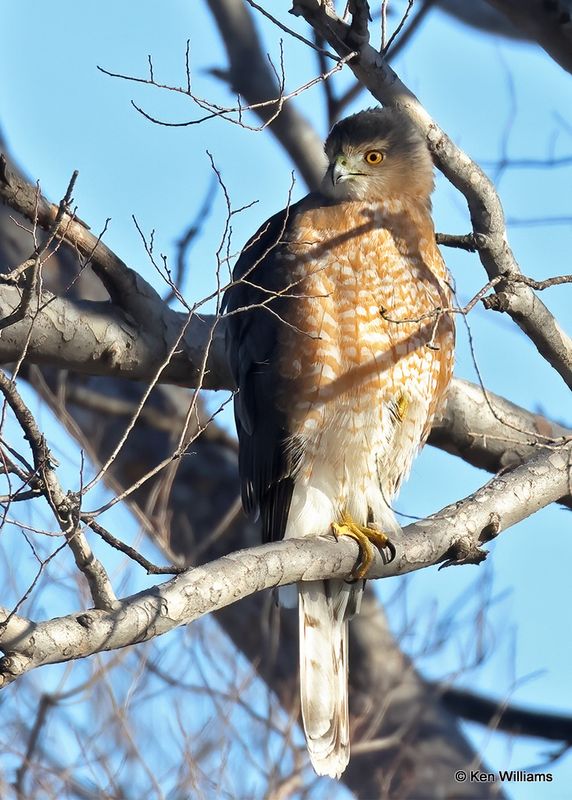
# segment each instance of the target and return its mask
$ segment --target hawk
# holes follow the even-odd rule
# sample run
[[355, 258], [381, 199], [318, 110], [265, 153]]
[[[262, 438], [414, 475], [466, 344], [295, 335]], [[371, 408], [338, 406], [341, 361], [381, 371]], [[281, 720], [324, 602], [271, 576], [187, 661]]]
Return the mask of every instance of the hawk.
[[234, 402], [239, 444], [239, 466], [244, 510], [253, 517], [261, 516], [264, 541], [329, 534], [350, 535], [360, 543], [360, 557], [351, 582], [330, 580], [299, 583], [301, 710], [310, 758], [316, 773], [339, 778], [349, 761], [348, 669], [347, 623], [357, 611], [374, 545], [383, 548], [400, 529], [390, 505], [417, 452], [424, 443], [449, 384], [453, 361], [454, 340], [448, 272], [435, 241], [430, 198], [434, 183], [432, 159], [423, 138], [406, 118], [394, 109], [365, 109], [335, 124], [324, 145], [329, 164], [320, 189], [270, 218], [247, 243], [236, 265], [222, 305], [227, 314], [227, 354], [238, 389]]

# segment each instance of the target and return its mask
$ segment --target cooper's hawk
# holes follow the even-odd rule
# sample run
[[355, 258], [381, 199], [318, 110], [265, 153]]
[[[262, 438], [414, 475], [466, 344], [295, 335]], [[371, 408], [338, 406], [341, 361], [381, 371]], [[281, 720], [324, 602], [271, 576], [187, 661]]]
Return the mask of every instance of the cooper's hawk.
[[432, 160], [424, 141], [410, 123], [393, 109], [366, 110], [340, 121], [332, 130], [325, 144], [329, 165], [320, 190], [270, 218], [244, 247], [223, 305], [228, 313], [228, 354], [236, 382], [235, 414], [240, 446], [239, 463], [244, 508], [251, 516], [261, 515], [264, 540], [347, 533], [360, 541], [360, 560], [353, 583], [336, 580], [299, 583], [301, 709], [310, 757], [316, 773], [339, 777], [349, 760], [347, 621], [358, 609], [364, 577], [372, 557], [372, 544], [383, 545], [399, 528], [390, 505], [416, 453], [424, 442], [451, 377], [454, 341], [450, 304], [448, 273], [435, 241], [430, 199], [433, 186]]

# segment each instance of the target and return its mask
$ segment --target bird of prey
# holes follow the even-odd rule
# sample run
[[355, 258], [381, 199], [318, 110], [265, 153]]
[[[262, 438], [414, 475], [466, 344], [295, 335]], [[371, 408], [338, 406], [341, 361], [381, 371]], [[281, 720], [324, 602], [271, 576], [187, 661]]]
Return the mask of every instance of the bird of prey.
[[320, 188], [269, 219], [248, 242], [238, 260], [223, 305], [227, 315], [227, 353], [236, 384], [235, 416], [239, 440], [239, 466], [244, 510], [254, 518], [260, 516], [265, 541], [329, 534], [350, 535], [360, 544], [360, 558], [351, 580], [322, 580], [298, 584], [301, 709], [311, 763], [318, 774], [339, 777], [349, 761], [348, 670], [347, 623], [357, 611], [374, 545], [382, 549], [400, 529], [390, 505], [425, 439], [446, 392], [452, 372], [454, 338], [448, 273], [435, 241], [430, 198], [434, 182], [432, 161], [424, 139], [398, 110], [379, 108], [362, 111], [335, 124], [324, 145], [329, 164]]

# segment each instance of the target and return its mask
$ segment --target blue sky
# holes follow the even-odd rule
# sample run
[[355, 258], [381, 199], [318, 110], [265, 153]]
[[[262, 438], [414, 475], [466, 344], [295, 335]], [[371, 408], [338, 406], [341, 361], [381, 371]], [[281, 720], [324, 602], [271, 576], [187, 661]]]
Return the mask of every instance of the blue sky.
[[[152, 53], [156, 79], [173, 84], [183, 83], [185, 43], [190, 38], [195, 92], [208, 98], [233, 103], [225, 87], [208, 73], [226, 59], [204, 3], [109, 2], [41, 4], [9, 0], [3, 4], [3, 45], [1, 51], [0, 122], [12, 153], [54, 201], [62, 196], [74, 168], [81, 172], [75, 193], [80, 215], [97, 233], [112, 218], [106, 241], [123, 259], [161, 289], [131, 218], [133, 214], [145, 232], [155, 231], [156, 250], [174, 256], [176, 240], [201, 205], [211, 178], [208, 148], [222, 174], [235, 208], [257, 200], [257, 204], [232, 220], [235, 251], [262, 221], [285, 204], [293, 167], [269, 134], [249, 132], [219, 119], [182, 129], [153, 126], [130, 106], [131, 98], [153, 115], [172, 121], [190, 119], [197, 113], [184, 98], [111, 78], [98, 71], [96, 66], [140, 76], [147, 73], [147, 55]], [[571, 215], [571, 169], [508, 169], [499, 175], [493, 164], [503, 157], [540, 159], [572, 153], [571, 79], [535, 46], [485, 37], [435, 11], [394, 66], [446, 132], [496, 178], [508, 219], [510, 243], [524, 272], [538, 279], [570, 271], [571, 224], [522, 224], [527, 220]], [[453, 609], [459, 619], [458, 631], [432, 655], [420, 657], [419, 665], [429, 677], [458, 676], [458, 683], [535, 708], [572, 712], [569, 671], [572, 656], [567, 609], [570, 603], [569, 563], [572, 558], [569, 513], [553, 507], [499, 537], [484, 567], [422, 571], [407, 579], [406, 603], [398, 580], [385, 581], [378, 589], [387, 602], [395, 631], [408, 631], [403, 645], [414, 655], [440, 636], [438, 621]], [[476, 308], [468, 320], [474, 340], [474, 357], [460, 322], [456, 374], [475, 381], [475, 357], [487, 387], [515, 402], [572, 425], [570, 398], [558, 375], [535, 354], [533, 346], [508, 319]], [[396, 504], [403, 513], [421, 516], [470, 493], [488, 476], [447, 455], [426, 448]], [[224, 225], [224, 204], [220, 195], [192, 253], [183, 293], [194, 302], [214, 287], [214, 257]], [[546, 743], [514, 741], [467, 725], [468, 732], [493, 767], [523, 768], [538, 763], [549, 748]], [[470, 229], [464, 199], [439, 176], [433, 203], [437, 230], [462, 234]], [[444, 252], [463, 304], [487, 281], [477, 257], [457, 251]], [[304, 83], [316, 73], [313, 55], [302, 44], [286, 41], [285, 62], [289, 89]], [[321, 136], [327, 133], [321, 90], [318, 86], [297, 99], [298, 108], [312, 120]], [[543, 298], [564, 326], [570, 323], [571, 286], [546, 291]], [[563, 797], [572, 779], [571, 761], [564, 759], [551, 768], [557, 778], [543, 796]], [[491, 599], [483, 625], [489, 656], [477, 669], [468, 666], [474, 659], [482, 598]], [[279, 58], [279, 35], [259, 19], [271, 56]], [[538, 796], [532, 787], [521, 784], [508, 793], [517, 800]], [[114, 523], [137, 531], [126, 511], [119, 511]], [[62, 443], [51, 420], [48, 429], [65, 452], [74, 453], [73, 445]], [[302, 24], [283, 13], [284, 22], [302, 31]], [[371, 104], [364, 93], [351, 110]], [[306, 191], [300, 178], [293, 192], [297, 198]], [[475, 595], [463, 603], [472, 584], [479, 586]]]

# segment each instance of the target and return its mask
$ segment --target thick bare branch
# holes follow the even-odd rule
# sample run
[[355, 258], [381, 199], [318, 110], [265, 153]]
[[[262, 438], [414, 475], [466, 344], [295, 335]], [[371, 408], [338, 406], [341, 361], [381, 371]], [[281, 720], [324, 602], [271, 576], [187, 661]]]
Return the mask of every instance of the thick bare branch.
[[[429, 437], [429, 443], [455, 455], [475, 466], [494, 473], [522, 463], [532, 455], [542, 443], [555, 443], [560, 439], [572, 436], [572, 430], [551, 421], [542, 415], [529, 412], [497, 395], [467, 381], [454, 379], [450, 386], [447, 401], [441, 419], [436, 422]], [[569, 497], [562, 497], [559, 501], [571, 507], [572, 503]]]
[[[349, 576], [358, 554], [355, 542], [329, 536], [308, 540], [288, 540], [236, 552], [181, 574], [169, 581], [121, 601], [110, 611], [94, 610], [40, 623], [30, 623], [28, 631], [23, 632], [21, 619], [7, 621], [0, 639], [0, 646], [6, 655], [0, 662], [0, 675], [5, 685], [27, 670], [45, 664], [66, 661], [148, 640], [264, 589], [306, 580]], [[379, 554], [370, 572], [371, 577], [388, 577], [413, 571], [440, 562], [444, 565], [480, 562], [486, 556], [480, 546], [512, 525], [570, 492], [572, 444], [557, 450], [544, 450], [525, 463], [494, 479], [473, 495], [427, 519], [407, 527], [395, 545], [395, 558], [388, 564]]]
[[[40, 298], [39, 310], [29, 309], [25, 318], [5, 329], [0, 338], [0, 364], [9, 364], [17, 360], [25, 349], [28, 363], [65, 368], [81, 373], [122, 377], [138, 380], [149, 380], [164, 362], [187, 323], [187, 315], [173, 311], [158, 297], [148, 297], [145, 303], [155, 326], [142, 325], [116, 305], [108, 302], [72, 300], [43, 292]], [[195, 314], [191, 319], [180, 344], [162, 375], [163, 381], [196, 386], [206, 349], [211, 337], [214, 318]], [[213, 356], [208, 364], [203, 388], [219, 388], [231, 386], [231, 380], [223, 354], [223, 328], [214, 332]], [[20, 305], [21, 289], [3, 285], [0, 289], [0, 316], [7, 316]]]

